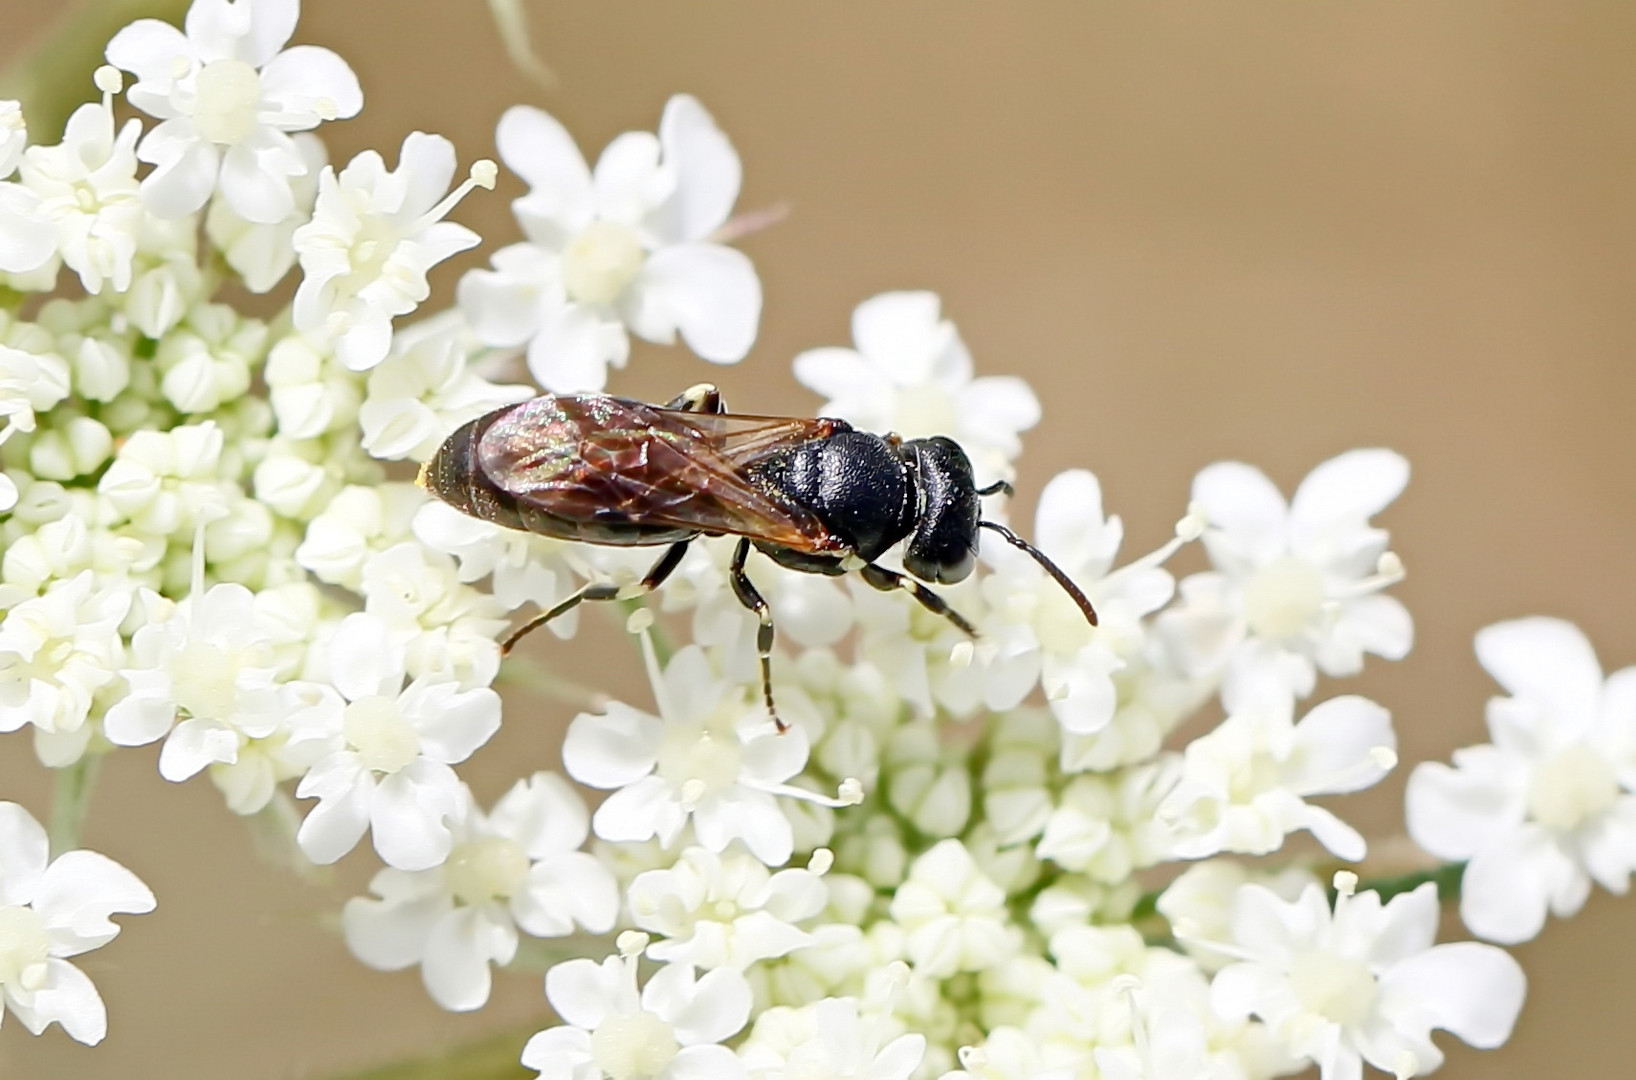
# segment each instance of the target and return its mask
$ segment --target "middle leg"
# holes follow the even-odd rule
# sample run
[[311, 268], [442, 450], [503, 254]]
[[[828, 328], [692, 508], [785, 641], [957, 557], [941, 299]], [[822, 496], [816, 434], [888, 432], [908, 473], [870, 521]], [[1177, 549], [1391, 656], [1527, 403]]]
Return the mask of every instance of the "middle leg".
[[608, 582], [589, 583], [544, 613], [535, 616], [512, 633], [501, 646], [502, 656], [508, 655], [518, 642], [530, 632], [574, 608], [584, 601], [604, 601], [640, 597], [652, 591], [665, 581], [681, 562], [691, 541], [691, 539], [673, 543], [635, 586], [623, 588]]
[[780, 734], [789, 728], [779, 717], [776, 710], [771, 682], [771, 657], [774, 641], [774, 627], [769, 607], [745, 573], [745, 565], [751, 546], [749, 540], [740, 538], [732, 560], [729, 580], [739, 602], [759, 618], [757, 645], [765, 702], [769, 714]]

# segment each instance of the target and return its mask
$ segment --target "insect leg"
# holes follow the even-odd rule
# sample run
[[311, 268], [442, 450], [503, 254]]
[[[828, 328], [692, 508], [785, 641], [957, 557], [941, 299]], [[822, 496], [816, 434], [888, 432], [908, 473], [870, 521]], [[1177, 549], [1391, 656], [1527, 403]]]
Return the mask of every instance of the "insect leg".
[[901, 589], [908, 592], [927, 610], [945, 618], [971, 637], [976, 638], [979, 634], [974, 626], [937, 594], [906, 575], [900, 574], [871, 563], [863, 566], [860, 572], [866, 582], [878, 590], [886, 592]]
[[988, 496], [996, 494], [1003, 494], [1010, 498], [1014, 493], [1014, 489], [1010, 483], [1002, 479], [998, 480], [984, 488], [978, 489], [976, 493], [980, 496]]
[[666, 408], [691, 412], [710, 413], [721, 413], [726, 411], [720, 393], [715, 385], [707, 383], [700, 383], [689, 388], [666, 404]]
[[638, 597], [653, 591], [675, 570], [682, 560], [692, 540], [683, 540], [669, 546], [664, 554], [635, 586], [623, 588], [612, 583], [606, 582], [588, 584], [545, 612], [535, 616], [512, 633], [501, 645], [502, 656], [509, 654], [519, 640], [538, 627], [549, 622], [579, 605], [583, 601], [603, 601]]
[[769, 607], [746, 575], [745, 565], [750, 549], [750, 541], [742, 538], [736, 547], [730, 570], [730, 582], [737, 599], [757, 616], [760, 622], [757, 639], [757, 648], [760, 664], [765, 701], [770, 716], [780, 732], [787, 730], [788, 725], [777, 716], [771, 683], [771, 656], [774, 640], [774, 626]]

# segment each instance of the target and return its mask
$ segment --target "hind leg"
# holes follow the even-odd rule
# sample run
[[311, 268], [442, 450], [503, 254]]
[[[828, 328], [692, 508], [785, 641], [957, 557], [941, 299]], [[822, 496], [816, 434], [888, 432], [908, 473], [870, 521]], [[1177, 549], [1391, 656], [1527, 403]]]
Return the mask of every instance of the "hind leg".
[[774, 641], [774, 626], [769, 608], [744, 571], [751, 543], [746, 539], [741, 539], [736, 547], [730, 570], [730, 583], [739, 602], [756, 615], [760, 623], [757, 638], [757, 646], [765, 701], [769, 715], [780, 733], [789, 727], [777, 715], [771, 683], [771, 657]]
[[691, 539], [673, 543], [636, 586], [623, 588], [607, 582], [588, 584], [547, 611], [532, 618], [511, 634], [501, 646], [502, 655], [508, 654], [522, 638], [532, 631], [574, 608], [584, 601], [603, 601], [633, 598], [643, 596], [657, 588], [681, 563]]

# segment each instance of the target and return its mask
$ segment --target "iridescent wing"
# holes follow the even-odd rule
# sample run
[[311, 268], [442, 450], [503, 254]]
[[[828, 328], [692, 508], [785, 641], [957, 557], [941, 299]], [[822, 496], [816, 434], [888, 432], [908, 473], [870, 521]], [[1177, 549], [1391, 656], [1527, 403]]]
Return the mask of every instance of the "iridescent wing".
[[741, 535], [808, 552], [834, 551], [841, 547], [811, 512], [781, 493], [751, 483], [742, 472], [745, 466], [782, 448], [829, 434], [835, 421], [693, 413], [605, 395], [550, 395], [522, 403], [498, 417], [479, 438], [477, 464], [499, 489], [546, 513], [569, 521], [670, 527]]

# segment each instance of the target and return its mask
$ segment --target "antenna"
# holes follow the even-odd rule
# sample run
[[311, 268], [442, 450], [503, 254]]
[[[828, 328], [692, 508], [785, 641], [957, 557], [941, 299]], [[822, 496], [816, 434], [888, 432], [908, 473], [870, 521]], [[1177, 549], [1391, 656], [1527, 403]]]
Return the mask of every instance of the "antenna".
[[1067, 574], [1036, 548], [1004, 526], [992, 521], [982, 520], [978, 525], [998, 533], [1009, 543], [1030, 555], [1065, 590], [1081, 609], [1092, 626], [1098, 625], [1098, 617], [1092, 604]]

